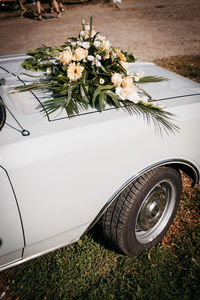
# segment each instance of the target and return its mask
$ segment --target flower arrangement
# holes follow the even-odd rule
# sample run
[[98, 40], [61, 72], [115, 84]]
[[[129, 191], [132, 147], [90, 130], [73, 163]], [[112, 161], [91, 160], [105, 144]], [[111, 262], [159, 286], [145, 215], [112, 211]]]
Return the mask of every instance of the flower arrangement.
[[130, 113], [142, 114], [147, 119], [152, 118], [155, 124], [164, 129], [173, 131], [177, 128], [170, 120], [172, 115], [160, 107], [156, 106], [149, 102], [152, 98], [136, 84], [154, 81], [166, 80], [160, 77], [147, 76], [145, 77], [142, 71], [129, 75], [128, 68], [128, 62], [135, 62], [134, 56], [130, 53], [111, 46], [109, 41], [105, 37], [94, 31], [91, 17], [89, 25], [82, 22], [83, 29], [79, 34], [77, 38], [73, 37], [68, 39], [66, 43], [62, 46], [44, 47], [29, 51], [30, 58], [26, 59], [22, 65], [26, 70], [43, 71], [40, 80], [28, 85], [17, 87], [16, 91], [39, 90], [47, 90], [51, 92], [51, 98], [43, 102], [43, 106], [48, 114], [49, 114], [61, 108], [65, 110], [68, 116], [72, 117], [78, 114], [82, 110], [86, 110], [90, 107], [95, 108], [101, 112], [108, 106], [125, 109]]

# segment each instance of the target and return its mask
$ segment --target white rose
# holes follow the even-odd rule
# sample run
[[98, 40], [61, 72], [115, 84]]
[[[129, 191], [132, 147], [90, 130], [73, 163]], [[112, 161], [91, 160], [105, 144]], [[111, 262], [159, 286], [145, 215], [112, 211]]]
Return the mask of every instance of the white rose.
[[122, 81], [122, 76], [118, 73], [114, 73], [111, 78], [111, 82], [116, 86], [119, 87], [121, 85]]
[[99, 41], [95, 41], [94, 44], [94, 46], [98, 48], [99, 47], [101, 46], [101, 42]]
[[84, 59], [88, 56], [88, 51], [82, 48], [77, 48], [74, 53], [74, 55], [73, 59], [77, 61], [80, 61]]
[[83, 48], [88, 49], [90, 48], [90, 43], [88, 42], [83, 42], [82, 44]]

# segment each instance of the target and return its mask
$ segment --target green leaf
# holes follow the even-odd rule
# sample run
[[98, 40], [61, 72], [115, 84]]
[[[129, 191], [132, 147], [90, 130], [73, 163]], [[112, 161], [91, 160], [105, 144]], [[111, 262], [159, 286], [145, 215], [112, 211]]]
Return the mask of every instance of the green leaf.
[[85, 102], [88, 103], [89, 103], [89, 100], [87, 96], [86, 92], [84, 88], [84, 86], [80, 85], [80, 89], [81, 95]]
[[138, 83], [142, 83], [155, 82], [165, 81], [169, 79], [158, 76], [144, 76], [146, 77], [142, 77], [138, 82]]
[[105, 109], [106, 103], [106, 92], [104, 91], [100, 93], [99, 100], [99, 107], [101, 112]]
[[68, 92], [67, 90], [68, 93], [66, 101], [66, 105], [64, 106], [68, 106], [68, 105], [72, 99], [72, 88], [70, 85], [68, 88]]
[[100, 93], [101, 89], [98, 87], [95, 91], [93, 95], [92, 102], [92, 106], [94, 109], [95, 105], [95, 102], [97, 97]]
[[121, 106], [119, 100], [120, 102], [120, 98], [113, 92], [109, 90], [105, 92], [108, 94], [106, 95], [109, 95], [114, 103], [114, 105], [117, 107], [115, 108], [120, 108]]

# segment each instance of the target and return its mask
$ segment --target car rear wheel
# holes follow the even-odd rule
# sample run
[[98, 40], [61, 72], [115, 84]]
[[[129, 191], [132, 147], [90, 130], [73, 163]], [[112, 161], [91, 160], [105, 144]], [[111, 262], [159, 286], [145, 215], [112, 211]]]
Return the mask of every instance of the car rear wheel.
[[182, 189], [181, 174], [176, 170], [169, 167], [159, 167], [147, 172], [126, 187], [123, 191], [108, 208], [103, 217], [103, 230], [106, 237], [114, 247], [128, 255], [137, 255], [147, 249], [151, 248], [161, 241], [173, 220], [178, 207]]

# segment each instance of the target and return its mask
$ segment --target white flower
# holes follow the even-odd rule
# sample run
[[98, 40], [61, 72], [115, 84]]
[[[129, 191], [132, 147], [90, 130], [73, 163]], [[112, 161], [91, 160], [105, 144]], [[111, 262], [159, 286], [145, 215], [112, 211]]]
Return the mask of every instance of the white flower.
[[77, 41], [77, 43], [76, 44], [80, 46], [82, 46], [82, 42], [81, 41]]
[[136, 72], [133, 77], [136, 82], [138, 82], [143, 76], [144, 78], [144, 72], [140, 70], [141, 71]]
[[83, 48], [88, 49], [90, 48], [90, 43], [88, 42], [83, 42], [82, 45]]
[[94, 56], [90, 55], [88, 55], [87, 58], [88, 61], [93, 61], [95, 59]]
[[110, 48], [110, 43], [107, 39], [105, 42], [105, 46], [108, 48]]
[[113, 59], [117, 58], [117, 54], [114, 52], [112, 52], [111, 55], [112, 60], [115, 60]]
[[80, 34], [82, 36], [86, 35], [85, 34], [85, 31], [81, 31]]
[[134, 81], [137, 82], [140, 80], [138, 76], [135, 75], [134, 77]]
[[134, 87], [133, 81], [131, 77], [129, 76], [125, 77], [124, 77], [122, 81], [122, 87], [125, 88], [129, 88], [133, 89]]
[[92, 61], [92, 65], [97, 65], [95, 66], [100, 67], [101, 66], [101, 62], [99, 60], [102, 58], [100, 57], [102, 56], [98, 55], [95, 57], [91, 55], [88, 55], [87, 58], [88, 61]]
[[104, 36], [98, 35], [98, 40], [102, 41], [106, 39]]
[[144, 72], [141, 70], [137, 72], [136, 75], [140, 78], [144, 77]]
[[122, 90], [124, 90], [120, 87], [116, 87], [115, 91], [116, 95], [120, 97], [121, 100], [125, 100], [126, 99], [125, 94], [124, 96]]
[[120, 86], [122, 82], [122, 78], [121, 74], [117, 73], [114, 73], [111, 78], [111, 82], [116, 86], [119, 87]]
[[96, 65], [96, 67], [100, 67], [101, 65], [101, 61], [100, 63], [101, 57], [101, 56], [97, 54], [96, 57], [94, 57], [90, 55], [87, 57], [90, 57], [89, 61], [90, 59], [92, 61], [92, 65]]
[[97, 48], [101, 46], [101, 42], [97, 40], [94, 42], [94, 46]]
[[104, 84], [104, 82], [105, 82], [103, 78], [100, 78], [99, 82], [101, 83], [99, 84]]
[[52, 71], [51, 67], [47, 67], [46, 72], [47, 75], [49, 75], [53, 72]]
[[71, 42], [72, 47], [75, 47], [76, 46], [76, 42]]
[[96, 33], [94, 30], [92, 30], [91, 37], [94, 37]]
[[101, 57], [98, 53], [96, 56], [96, 59], [101, 60]]
[[85, 25], [85, 30], [90, 30], [90, 25], [86, 24], [88, 25]]
[[118, 95], [119, 96], [121, 100], [127, 100], [131, 101], [135, 103], [137, 103], [141, 100], [136, 90], [131, 88], [125, 88], [117, 87], [115, 91], [116, 95]]
[[94, 64], [95, 63], [97, 67], [100, 67], [101, 66], [101, 62], [98, 60], [96, 58], [92, 64]]

